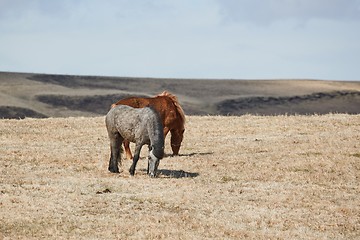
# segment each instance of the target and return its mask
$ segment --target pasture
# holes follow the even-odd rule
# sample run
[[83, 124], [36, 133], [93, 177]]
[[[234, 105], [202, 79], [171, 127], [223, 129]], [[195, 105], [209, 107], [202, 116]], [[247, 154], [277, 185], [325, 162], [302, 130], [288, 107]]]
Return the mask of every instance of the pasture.
[[188, 116], [183, 144], [180, 150], [180, 156], [170, 157], [169, 135], [165, 144], [165, 157], [159, 164], [160, 176], [154, 180], [146, 175], [147, 153], [144, 146], [134, 178], [128, 172], [131, 161], [123, 160], [121, 174], [113, 174], [107, 170], [110, 153], [107, 133], [103, 117], [82, 117], [12, 120], [0, 120], [0, 239], [203, 239], [360, 239], [360, 115], [329, 114], [306, 116], [260, 116], [246, 115], [239, 117], [201, 116]]

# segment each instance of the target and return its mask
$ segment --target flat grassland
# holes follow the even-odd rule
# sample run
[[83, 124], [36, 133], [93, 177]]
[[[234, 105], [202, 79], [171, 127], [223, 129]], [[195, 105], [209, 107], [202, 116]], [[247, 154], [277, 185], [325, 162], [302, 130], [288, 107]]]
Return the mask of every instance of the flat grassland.
[[[167, 156], [161, 161], [159, 178], [151, 179], [146, 174], [146, 148], [145, 146], [134, 177], [130, 177], [128, 171], [131, 161], [124, 159], [121, 174], [113, 174], [107, 171], [109, 152], [108, 140], [103, 117], [82, 117], [12, 120], [0, 120], [0, 239], [161, 239], [360, 239], [360, 115], [330, 114], [306, 116], [258, 116], [246, 115], [239, 117], [201, 116], [188, 116], [185, 135], [180, 156], [173, 157]], [[165, 152], [171, 154], [167, 138]]]

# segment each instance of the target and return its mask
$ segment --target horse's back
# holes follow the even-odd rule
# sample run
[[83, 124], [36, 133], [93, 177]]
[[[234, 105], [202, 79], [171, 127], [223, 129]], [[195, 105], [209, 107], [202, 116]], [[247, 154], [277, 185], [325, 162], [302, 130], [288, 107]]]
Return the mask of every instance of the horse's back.
[[130, 98], [125, 98], [120, 100], [114, 104], [115, 106], [120, 105], [126, 105], [135, 108], [143, 108], [150, 105], [151, 98], [133, 97], [128, 97]]
[[148, 138], [147, 127], [146, 125], [153, 121], [155, 125], [159, 123], [162, 129], [161, 121], [158, 117], [157, 113], [153, 110], [148, 107], [142, 108], [134, 108], [130, 106], [124, 105], [118, 105], [110, 109], [106, 117], [106, 123], [108, 131], [117, 132], [125, 139], [134, 143], [141, 134], [143, 138]]
[[110, 109], [106, 117], [106, 123], [108, 131], [117, 132], [125, 139], [130, 140], [128, 141], [134, 142], [136, 137], [136, 133], [135, 129], [139, 129], [141, 126], [141, 121], [140, 116], [138, 109], [133, 108], [125, 105], [120, 105]]
[[151, 107], [157, 111], [164, 126], [169, 126], [174, 125], [174, 121], [177, 121], [178, 117], [177, 114], [177, 110], [175, 104], [174, 104], [172, 99], [166, 96], [157, 96], [153, 98], [148, 98], [132, 97], [123, 99], [114, 104], [117, 105], [125, 105], [130, 106], [136, 108], [142, 108], [150, 106]]

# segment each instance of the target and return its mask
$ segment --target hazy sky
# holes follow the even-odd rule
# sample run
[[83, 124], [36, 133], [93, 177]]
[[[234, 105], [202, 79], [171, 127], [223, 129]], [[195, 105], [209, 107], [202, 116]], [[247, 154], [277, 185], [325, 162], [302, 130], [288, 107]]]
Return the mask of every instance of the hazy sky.
[[0, 71], [9, 71], [93, 75], [146, 77], [251, 79], [284, 78], [308, 78], [338, 80], [360, 80], [360, 0], [0, 0]]

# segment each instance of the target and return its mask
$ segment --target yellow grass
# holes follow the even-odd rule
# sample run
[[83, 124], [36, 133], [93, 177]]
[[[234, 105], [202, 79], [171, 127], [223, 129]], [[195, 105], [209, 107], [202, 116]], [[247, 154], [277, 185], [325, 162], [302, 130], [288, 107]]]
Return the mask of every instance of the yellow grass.
[[[200, 117], [192, 116], [188, 118], [181, 156], [164, 158], [160, 164], [161, 175], [156, 180], [146, 176], [145, 146], [135, 177], [130, 177], [128, 172], [131, 162], [126, 159], [123, 163], [121, 174], [112, 174], [107, 171], [109, 152], [108, 141], [103, 117], [91, 118], [63, 118], [12, 120], [0, 120], [0, 239], [69, 239], [234, 239], [356, 239], [360, 237], [360, 115], [345, 115], [336, 114], [320, 116], [284, 116]], [[171, 154], [167, 139], [165, 153]]]

